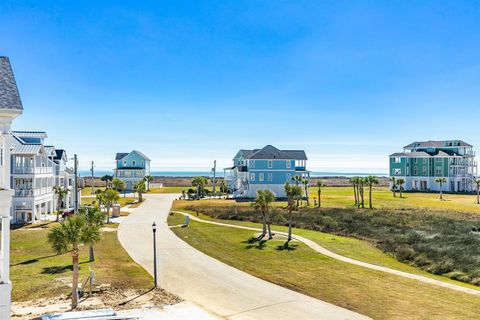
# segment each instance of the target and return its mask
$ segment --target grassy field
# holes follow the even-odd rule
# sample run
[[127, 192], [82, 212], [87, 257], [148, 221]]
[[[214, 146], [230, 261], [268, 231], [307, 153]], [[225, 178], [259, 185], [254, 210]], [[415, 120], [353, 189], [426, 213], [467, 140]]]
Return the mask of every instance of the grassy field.
[[[11, 234], [11, 279], [13, 283], [12, 301], [24, 301], [44, 297], [53, 297], [62, 294], [69, 294], [71, 289], [67, 286], [71, 281], [72, 272], [71, 257], [69, 253], [60, 255], [56, 255], [47, 241], [47, 232], [55, 223], [37, 224], [32, 227], [13, 230]], [[131, 288], [140, 289], [149, 288], [152, 282], [150, 275], [130, 258], [117, 239], [116, 231], [102, 232], [102, 241], [95, 246], [96, 261], [90, 265], [95, 272], [95, 284], [109, 284], [115, 288]], [[88, 247], [82, 247], [80, 257], [80, 282], [85, 281], [89, 274]], [[115, 228], [115, 225], [108, 225], [109, 228]]]
[[[420, 283], [416, 281], [348, 264], [320, 255], [301, 243], [293, 243], [295, 250], [279, 250], [285, 240], [272, 240], [263, 245], [252, 244], [248, 241], [256, 232], [204, 224], [192, 220], [189, 228], [172, 228], [180, 238], [207, 254], [239, 269], [266, 280], [340, 306], [365, 314], [377, 319], [469, 319], [476, 318], [480, 307], [480, 298], [435, 286]], [[183, 217], [175, 214], [169, 217], [169, 225], [175, 225], [183, 223]]]
[[[121, 207], [124, 207], [133, 203], [136, 199], [137, 198], [129, 197], [125, 197], [121, 196], [118, 201]], [[97, 201], [96, 198], [92, 197], [82, 197], [81, 200], [81, 205], [91, 205], [98, 202]]]
[[[81, 196], [88, 196], [93, 195], [92, 192], [92, 188], [90, 187], [86, 187], [81, 190]], [[95, 191], [99, 190], [104, 191], [105, 189], [105, 187], [95, 187]]]
[[[190, 189], [196, 190], [195, 187], [189, 186], [173, 186], [169, 187], [155, 188], [150, 188], [150, 189], [149, 193], [176, 193], [181, 194], [183, 190], [184, 191], [186, 192]], [[210, 186], [205, 187], [206, 190], [212, 191], [212, 187]], [[217, 190], [218, 192], [218, 187]]]

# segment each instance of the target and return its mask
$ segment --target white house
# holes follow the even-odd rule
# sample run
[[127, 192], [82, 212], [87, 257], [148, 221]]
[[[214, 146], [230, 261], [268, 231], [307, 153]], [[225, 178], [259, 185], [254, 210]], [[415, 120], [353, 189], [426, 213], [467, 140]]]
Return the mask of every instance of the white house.
[[10, 261], [9, 257], [10, 247], [10, 214], [13, 192], [10, 188], [10, 155], [11, 133], [11, 126], [12, 120], [23, 113], [23, 108], [8, 57], [0, 57], [0, 222], [1, 226], [0, 247], [0, 319], [10, 319], [11, 309], [11, 283], [9, 277], [9, 269]]

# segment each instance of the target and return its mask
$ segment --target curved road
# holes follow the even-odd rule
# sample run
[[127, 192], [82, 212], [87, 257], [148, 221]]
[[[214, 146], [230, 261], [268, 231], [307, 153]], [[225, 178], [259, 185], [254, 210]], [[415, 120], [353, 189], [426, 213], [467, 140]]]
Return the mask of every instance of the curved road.
[[154, 220], [158, 226], [157, 235], [157, 250], [159, 285], [168, 291], [199, 305], [218, 316], [233, 319], [264, 319], [268, 318], [280, 320], [303, 319], [337, 319], [341, 320], [352, 319], [370, 319], [365, 316], [284, 288], [262, 280], [225, 264], [204, 254], [190, 246], [175, 235], [168, 227], [166, 220], [173, 200], [178, 196], [170, 194], [148, 194], [143, 196], [148, 200], [137, 208], [132, 210], [130, 215], [123, 220], [118, 229], [118, 237], [123, 246], [134, 260], [140, 264], [153, 274], [153, 256], [152, 233], [151, 226]]

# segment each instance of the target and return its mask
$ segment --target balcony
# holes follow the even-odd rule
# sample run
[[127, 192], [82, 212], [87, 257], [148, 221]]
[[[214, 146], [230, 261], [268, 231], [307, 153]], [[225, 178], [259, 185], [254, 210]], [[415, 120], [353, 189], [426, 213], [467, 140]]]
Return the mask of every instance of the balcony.
[[35, 192], [31, 189], [29, 190], [14, 190], [14, 196], [17, 197], [33, 197], [34, 193]]
[[306, 171], [306, 167], [304, 166], [295, 166], [295, 171]]
[[13, 173], [16, 174], [40, 174], [53, 173], [53, 168], [51, 167], [34, 167], [24, 166], [22, 167], [13, 167]]

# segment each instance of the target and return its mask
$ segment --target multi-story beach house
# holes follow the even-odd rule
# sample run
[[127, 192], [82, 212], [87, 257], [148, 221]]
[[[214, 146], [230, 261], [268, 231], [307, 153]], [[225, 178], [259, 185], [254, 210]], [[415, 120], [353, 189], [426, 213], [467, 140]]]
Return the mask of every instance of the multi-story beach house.
[[126, 186], [126, 190], [130, 191], [134, 189], [134, 185], [138, 182], [144, 180], [145, 176], [150, 175], [150, 159], [141, 152], [134, 150], [129, 153], [117, 153], [115, 159], [116, 165], [114, 171], [114, 176], [119, 179], [125, 181]]
[[63, 198], [59, 208], [58, 207], [58, 200], [57, 195], [55, 195], [54, 202], [54, 211], [61, 209], [74, 207], [74, 172], [72, 168], [68, 167], [68, 159], [66, 151], [63, 149], [55, 149], [55, 156], [53, 157], [54, 167], [54, 185], [62, 187], [68, 191], [67, 195]]
[[[400, 153], [395, 153], [389, 156], [390, 167], [389, 171], [391, 177], [401, 178], [405, 180], [404, 189], [408, 191], [440, 191], [438, 190], [453, 192], [469, 192], [475, 189], [473, 181], [477, 174], [477, 163], [475, 160], [475, 153], [472, 145], [460, 140], [446, 140], [444, 141], [430, 141], [414, 142], [404, 147], [404, 151]], [[446, 179], [446, 183], [442, 183], [442, 188], [436, 180], [441, 177]]]
[[10, 254], [10, 227], [12, 198], [13, 192], [10, 188], [10, 164], [11, 126], [12, 120], [23, 113], [23, 108], [9, 60], [7, 57], [0, 57], [0, 227], [1, 231], [0, 236], [0, 319], [10, 319], [11, 311], [11, 283], [9, 278]]
[[298, 176], [308, 179], [310, 174], [306, 167], [307, 158], [306, 153], [302, 150], [280, 150], [270, 145], [268, 145], [261, 149], [246, 150], [242, 149], [237, 153], [233, 159], [233, 166], [229, 168], [225, 168], [225, 178], [229, 188], [232, 192], [234, 197], [255, 198], [257, 190], [264, 189], [269, 189], [279, 198], [285, 197], [284, 184], [287, 182], [293, 183], [293, 177]]

